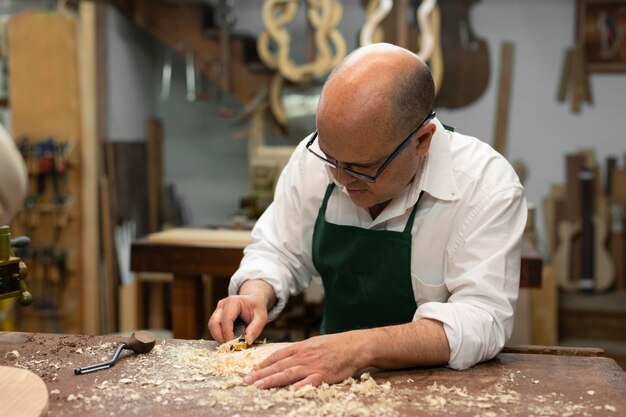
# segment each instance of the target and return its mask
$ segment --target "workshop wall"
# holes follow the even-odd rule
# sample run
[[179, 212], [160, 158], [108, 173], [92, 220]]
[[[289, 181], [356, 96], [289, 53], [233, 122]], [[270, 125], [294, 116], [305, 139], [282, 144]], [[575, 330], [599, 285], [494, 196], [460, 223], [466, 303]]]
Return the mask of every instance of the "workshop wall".
[[106, 45], [108, 58], [106, 62], [107, 92], [107, 123], [105, 137], [113, 142], [127, 142], [145, 139], [146, 118], [155, 115], [156, 104], [153, 87], [158, 74], [155, 64], [158, 44], [151, 35], [133, 25], [129, 20], [116, 9], [112, 7], [107, 7], [106, 19], [107, 29]]
[[[564, 183], [564, 155], [583, 147], [595, 149], [600, 160], [610, 154], [623, 155], [626, 120], [623, 113], [626, 103], [626, 76], [622, 74], [593, 74], [590, 79], [594, 104], [590, 106], [585, 104], [579, 114], [571, 113], [569, 104], [557, 102], [556, 95], [565, 49], [573, 46], [576, 2], [569, 0], [542, 1], [482, 0], [471, 8], [472, 31], [489, 43], [491, 76], [487, 90], [479, 100], [458, 110], [437, 109], [439, 118], [462, 132], [476, 136], [489, 143], [493, 141], [501, 42], [508, 41], [514, 42], [514, 63], [508, 136], [509, 159], [525, 161], [529, 174], [526, 186], [528, 200], [539, 205], [553, 183]], [[238, 199], [248, 191], [246, 174], [247, 158], [245, 141], [232, 139], [233, 133], [245, 126], [217, 116], [215, 101], [192, 103], [186, 101], [183, 64], [180, 58], [174, 62], [171, 95], [165, 103], [158, 101], [162, 49], [144, 35], [136, 35], [153, 53], [134, 53], [137, 42], [126, 42], [131, 33], [122, 24], [131, 25], [118, 15], [114, 24], [109, 24], [110, 42], [119, 42], [109, 53], [111, 79], [122, 78], [126, 72], [143, 77], [140, 82], [118, 83], [119, 94], [113, 94], [109, 101], [111, 137], [136, 137], [138, 127], [125, 124], [122, 120], [139, 106], [163, 119], [165, 131], [164, 154], [164, 173], [166, 183], [174, 183], [189, 206], [193, 223], [199, 225], [218, 225], [238, 210]], [[358, 30], [364, 19], [360, 0], [344, 1], [344, 17], [340, 26], [350, 50], [355, 47]], [[260, 1], [237, 1], [237, 27], [257, 34], [262, 28]], [[136, 102], [129, 99], [129, 92], [139, 94], [138, 88], [154, 102]], [[543, 242], [542, 223], [539, 209], [539, 240]], [[134, 119], [143, 128], [141, 116]], [[148, 79], [152, 80], [152, 89], [148, 88]]]

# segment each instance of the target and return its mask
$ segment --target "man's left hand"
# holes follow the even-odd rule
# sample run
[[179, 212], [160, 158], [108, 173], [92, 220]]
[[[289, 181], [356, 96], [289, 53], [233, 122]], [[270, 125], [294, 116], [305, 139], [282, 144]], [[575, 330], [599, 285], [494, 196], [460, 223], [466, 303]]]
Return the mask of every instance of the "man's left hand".
[[324, 382], [331, 384], [340, 382], [353, 375], [362, 368], [359, 364], [362, 360], [359, 354], [359, 343], [353, 332], [314, 337], [277, 351], [272, 354], [263, 361], [248, 375], [243, 379], [246, 384], [253, 384], [259, 388], [269, 388], [290, 385], [294, 389], [298, 389], [306, 385], [318, 386]]

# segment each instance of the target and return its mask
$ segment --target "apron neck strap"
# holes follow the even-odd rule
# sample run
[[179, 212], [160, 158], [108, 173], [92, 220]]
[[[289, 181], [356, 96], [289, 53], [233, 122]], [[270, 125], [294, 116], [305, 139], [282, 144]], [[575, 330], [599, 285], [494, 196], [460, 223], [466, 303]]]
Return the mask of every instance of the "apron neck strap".
[[325, 214], [326, 213], [327, 203], [333, 190], [335, 186], [335, 182], [331, 182], [328, 186], [326, 190], [323, 202], [321, 208], [320, 206], [320, 211]]
[[424, 192], [423, 190], [422, 190], [419, 195], [417, 200], [413, 208], [405, 227], [404, 232], [405, 233], [411, 233], [417, 208], [418, 205]]

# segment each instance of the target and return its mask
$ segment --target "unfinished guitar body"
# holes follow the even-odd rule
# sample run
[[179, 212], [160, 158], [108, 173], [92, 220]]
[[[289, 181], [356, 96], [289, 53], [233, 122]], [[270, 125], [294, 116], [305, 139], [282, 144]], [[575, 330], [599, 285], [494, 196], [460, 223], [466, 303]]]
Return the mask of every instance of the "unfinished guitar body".
[[[583, 277], [573, 277], [573, 272], [572, 263], [580, 261], [582, 255], [573, 253], [573, 241], [581, 235], [581, 222], [572, 222], [565, 219], [559, 223], [558, 230], [559, 244], [554, 257], [554, 263], [557, 268], [558, 283], [561, 288], [569, 292], [576, 292], [581, 290], [580, 281]], [[602, 292], [607, 290], [612, 285], [614, 277], [614, 270], [611, 258], [604, 246], [607, 235], [607, 226], [600, 216], [594, 215], [593, 218], [594, 231], [593, 242], [593, 292]]]

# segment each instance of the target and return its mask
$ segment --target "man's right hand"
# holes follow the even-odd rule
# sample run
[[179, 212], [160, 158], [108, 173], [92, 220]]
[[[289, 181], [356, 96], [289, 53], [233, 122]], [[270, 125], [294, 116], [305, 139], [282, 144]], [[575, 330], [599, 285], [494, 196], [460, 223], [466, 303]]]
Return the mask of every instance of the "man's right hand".
[[248, 343], [252, 343], [261, 333], [268, 321], [268, 310], [276, 303], [276, 297], [272, 287], [266, 282], [259, 279], [246, 281], [241, 287], [238, 295], [230, 296], [219, 301], [217, 307], [209, 320], [208, 327], [211, 334], [216, 341], [221, 344], [236, 337], [234, 333], [234, 323], [237, 318], [241, 318], [246, 325], [246, 339]]

